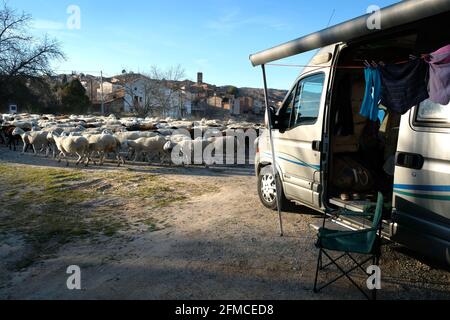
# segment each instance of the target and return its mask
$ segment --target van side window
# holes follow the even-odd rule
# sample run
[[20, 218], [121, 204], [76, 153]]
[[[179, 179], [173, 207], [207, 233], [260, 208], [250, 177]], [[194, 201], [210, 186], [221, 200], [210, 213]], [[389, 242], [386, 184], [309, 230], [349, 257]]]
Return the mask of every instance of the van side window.
[[426, 100], [420, 104], [418, 108], [415, 121], [418, 125], [423, 124], [439, 124], [450, 128], [450, 103], [446, 106], [441, 105], [433, 102], [429, 100]]
[[317, 74], [301, 80], [298, 85], [297, 94], [295, 100], [293, 114], [290, 127], [293, 128], [300, 125], [314, 124], [316, 122], [319, 115], [325, 79], [325, 74], [321, 73], [322, 74]]
[[297, 86], [295, 86], [285, 101], [284, 105], [282, 107], [280, 112], [281, 120], [281, 126], [284, 128], [289, 128], [289, 125], [291, 120], [294, 103], [294, 99], [296, 92], [296, 90]]

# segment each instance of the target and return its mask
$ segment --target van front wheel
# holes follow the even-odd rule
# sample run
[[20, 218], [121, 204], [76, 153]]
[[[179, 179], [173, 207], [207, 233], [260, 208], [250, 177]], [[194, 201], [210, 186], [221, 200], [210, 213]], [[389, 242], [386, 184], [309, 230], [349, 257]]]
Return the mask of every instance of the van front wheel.
[[276, 184], [280, 185], [279, 186], [279, 191], [281, 192], [280, 201], [281, 211], [288, 206], [289, 202], [286, 198], [283, 190], [279, 176], [274, 178], [272, 166], [267, 166], [262, 168], [260, 173], [258, 177], [258, 193], [261, 201], [264, 206], [272, 210], [277, 210], [276, 188]]

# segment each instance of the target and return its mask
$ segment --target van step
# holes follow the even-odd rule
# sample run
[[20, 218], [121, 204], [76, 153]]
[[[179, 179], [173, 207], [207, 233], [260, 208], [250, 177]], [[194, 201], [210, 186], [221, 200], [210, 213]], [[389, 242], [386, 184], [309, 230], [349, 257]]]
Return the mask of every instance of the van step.
[[367, 200], [353, 201], [346, 201], [342, 200], [339, 198], [331, 198], [329, 202], [334, 205], [341, 208], [357, 212], [364, 212], [365, 208], [370, 205], [376, 205], [376, 203]]
[[[358, 230], [346, 224], [331, 218], [328, 218], [325, 222], [325, 228], [332, 230], [341, 231], [353, 231]], [[318, 222], [310, 223], [310, 227], [315, 230], [317, 230], [317, 231], [323, 227], [323, 218], [319, 219], [318, 218]]]
[[[325, 226], [327, 229], [339, 231], [353, 231], [367, 229], [371, 227], [372, 223], [370, 220], [364, 218], [358, 217], [342, 217], [342, 216], [336, 219], [334, 218], [328, 218], [325, 223]], [[389, 221], [383, 220], [382, 225], [383, 227], [382, 232], [382, 236], [387, 239], [390, 239], [390, 226], [391, 222]], [[318, 221], [309, 225], [315, 230], [319, 230], [323, 225], [323, 220], [321, 219]]]

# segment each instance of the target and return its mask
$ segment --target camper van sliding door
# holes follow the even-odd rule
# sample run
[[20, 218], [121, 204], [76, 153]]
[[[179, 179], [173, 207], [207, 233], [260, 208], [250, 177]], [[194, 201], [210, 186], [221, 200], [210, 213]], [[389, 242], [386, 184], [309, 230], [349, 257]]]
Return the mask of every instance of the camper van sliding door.
[[403, 117], [400, 130], [396, 162], [393, 205], [395, 209], [393, 219], [396, 224], [393, 231], [393, 239], [420, 250], [421, 249], [435, 256], [448, 258], [450, 263], [450, 254], [449, 250], [450, 244], [450, 150], [449, 146], [450, 134], [450, 105], [443, 106], [427, 100]]
[[275, 132], [274, 137], [279, 165], [282, 169], [285, 193], [288, 198], [319, 209], [320, 205], [320, 184], [322, 132], [324, 115], [324, 106], [327, 92], [326, 87], [329, 77], [328, 67], [325, 71], [321, 70], [302, 76], [298, 82], [296, 88], [286, 102], [291, 106], [285, 110], [283, 122], [286, 132]]

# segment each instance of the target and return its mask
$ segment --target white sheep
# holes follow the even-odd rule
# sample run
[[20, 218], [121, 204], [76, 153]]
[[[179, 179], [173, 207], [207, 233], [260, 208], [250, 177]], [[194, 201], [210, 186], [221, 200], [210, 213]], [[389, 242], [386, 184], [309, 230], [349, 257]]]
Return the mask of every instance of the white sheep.
[[200, 162], [208, 167], [211, 163], [203, 159], [203, 151], [213, 142], [199, 138], [194, 140], [190, 139], [183, 139], [179, 142], [167, 141], [164, 147], [165, 152], [172, 154], [172, 159], [176, 164], [189, 165], [195, 163], [200, 164]]
[[86, 137], [89, 143], [89, 153], [90, 155], [88, 160], [88, 164], [94, 153], [98, 154], [100, 158], [100, 165], [103, 165], [106, 155], [110, 153], [114, 153], [118, 163], [118, 166], [125, 163], [124, 159], [121, 157], [120, 153], [121, 143], [116, 137], [112, 135], [107, 132], [103, 132], [102, 134], [98, 135], [91, 135]]
[[79, 165], [86, 157], [87, 160], [85, 165], [88, 166], [89, 162], [88, 159], [89, 145], [89, 141], [84, 137], [59, 136], [52, 132], [48, 134], [48, 140], [52, 139], [55, 143], [60, 153], [58, 156], [58, 162], [61, 162], [61, 155], [66, 159], [66, 165], [69, 166], [69, 162], [67, 158], [71, 154], [79, 156], [75, 165]]
[[[16, 127], [12, 133], [13, 136], [21, 136], [23, 143], [23, 149], [22, 154], [25, 153], [28, 145], [31, 145], [36, 156], [38, 154], [37, 150], [41, 150], [45, 149], [48, 150], [49, 143], [47, 139], [47, 133], [42, 131], [36, 131], [26, 132], [20, 128]], [[46, 155], [48, 157], [48, 151]]]
[[135, 155], [134, 160], [135, 162], [144, 152], [148, 156], [149, 154], [153, 155], [157, 154], [161, 156], [161, 160], [163, 163], [163, 158], [167, 155], [164, 149], [164, 145], [165, 145], [167, 141], [164, 137], [160, 136], [149, 138], [140, 138], [134, 141], [132, 140], [127, 140], [126, 145], [133, 151]]
[[239, 141], [235, 136], [222, 136], [220, 137], [212, 137], [207, 139], [211, 144], [211, 156], [216, 159], [221, 158], [225, 162], [230, 161], [234, 161], [236, 152], [238, 151], [240, 146]]

